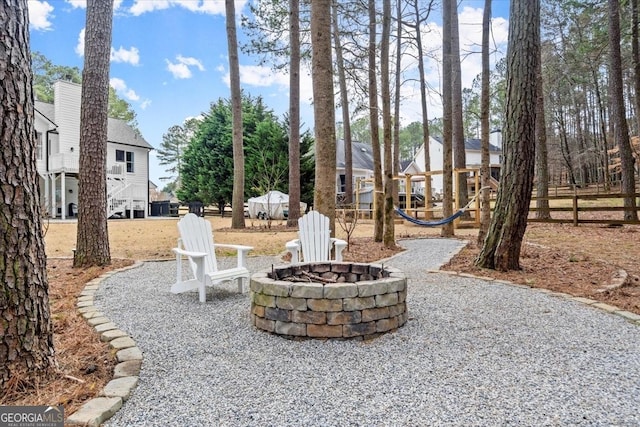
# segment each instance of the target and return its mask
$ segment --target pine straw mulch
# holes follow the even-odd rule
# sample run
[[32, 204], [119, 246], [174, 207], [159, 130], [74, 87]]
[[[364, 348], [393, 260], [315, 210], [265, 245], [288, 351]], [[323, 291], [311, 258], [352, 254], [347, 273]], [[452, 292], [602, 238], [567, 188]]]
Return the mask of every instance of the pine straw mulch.
[[106, 343], [101, 342], [99, 336], [95, 331], [76, 310], [77, 297], [82, 291], [86, 283], [106, 272], [133, 264], [132, 260], [113, 260], [112, 265], [105, 267], [94, 267], [86, 269], [73, 269], [71, 259], [47, 259], [47, 270], [49, 285], [49, 295], [54, 333], [54, 344], [57, 367], [53, 373], [36, 384], [26, 384], [23, 379], [14, 377], [0, 395], [0, 405], [64, 405], [66, 417], [74, 412], [86, 401], [94, 397], [112, 379], [115, 362], [115, 356]]
[[[597, 300], [640, 315], [640, 230], [640, 226], [632, 225], [621, 227], [611, 227], [604, 225], [583, 225], [579, 226], [542, 224], [528, 225], [520, 258], [520, 271], [503, 272], [475, 267], [474, 262], [480, 250], [475, 241], [469, 242], [465, 248], [441, 269], [445, 270], [511, 281], [511, 282]], [[626, 275], [626, 279], [621, 287], [602, 292], [603, 288], [611, 284], [622, 275]]]

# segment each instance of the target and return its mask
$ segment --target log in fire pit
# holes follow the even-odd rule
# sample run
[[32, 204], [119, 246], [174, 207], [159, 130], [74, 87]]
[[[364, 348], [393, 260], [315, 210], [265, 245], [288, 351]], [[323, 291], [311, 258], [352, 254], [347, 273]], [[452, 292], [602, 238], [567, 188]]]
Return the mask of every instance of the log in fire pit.
[[378, 264], [347, 263], [325, 262], [273, 267], [269, 270], [254, 274], [250, 279], [251, 303], [251, 322], [259, 329], [290, 338], [373, 338], [404, 325], [407, 319], [406, 300], [407, 291], [406, 278], [400, 270]]

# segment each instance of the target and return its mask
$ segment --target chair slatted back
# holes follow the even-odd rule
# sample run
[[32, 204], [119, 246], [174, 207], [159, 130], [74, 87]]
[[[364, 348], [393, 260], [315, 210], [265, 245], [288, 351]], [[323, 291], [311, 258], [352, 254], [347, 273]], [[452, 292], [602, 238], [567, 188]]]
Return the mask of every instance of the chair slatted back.
[[299, 237], [303, 258], [305, 262], [329, 261], [330, 236], [329, 221], [330, 219], [316, 211], [311, 211], [298, 219], [299, 229]]
[[[205, 273], [218, 271], [213, 238], [212, 228], [210, 222], [190, 212], [182, 218], [178, 223], [178, 227], [183, 247], [187, 251], [208, 253], [205, 259]], [[191, 261], [191, 266], [195, 276], [196, 272], [195, 264]]]

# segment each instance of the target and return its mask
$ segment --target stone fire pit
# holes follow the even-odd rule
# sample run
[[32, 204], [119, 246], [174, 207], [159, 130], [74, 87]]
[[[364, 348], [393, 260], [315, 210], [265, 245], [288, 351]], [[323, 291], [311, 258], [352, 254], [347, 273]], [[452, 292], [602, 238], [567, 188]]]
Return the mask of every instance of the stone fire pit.
[[299, 337], [312, 338], [373, 338], [404, 325], [407, 319], [406, 306], [407, 285], [406, 278], [400, 270], [376, 264], [325, 262], [276, 267], [253, 275], [250, 281], [251, 313], [252, 324], [259, 329], [291, 338]]

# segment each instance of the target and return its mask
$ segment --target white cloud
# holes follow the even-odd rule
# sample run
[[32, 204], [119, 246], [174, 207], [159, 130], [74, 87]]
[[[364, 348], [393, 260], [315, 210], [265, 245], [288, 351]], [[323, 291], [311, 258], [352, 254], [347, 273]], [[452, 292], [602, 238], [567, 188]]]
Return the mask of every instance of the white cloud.
[[169, 0], [136, 0], [129, 11], [134, 15], [137, 16], [147, 12], [151, 12], [155, 10], [160, 10], [169, 8], [171, 4]]
[[55, 8], [45, 1], [33, 0], [28, 1], [28, 12], [30, 25], [32, 29], [43, 31], [51, 29], [52, 24], [51, 20], [54, 16], [52, 13]]
[[67, 1], [65, 2], [69, 4], [74, 8], [80, 8], [85, 9], [86, 7], [86, 0], [64, 0]]
[[76, 46], [75, 51], [79, 56], [84, 56], [85, 38], [85, 28], [83, 28], [80, 32], [78, 38], [78, 42]]
[[[77, 8], [86, 9], [86, 4], [87, 0], [64, 0], [74, 8]], [[113, 9], [114, 11], [119, 9], [123, 1], [124, 0], [114, 0]]]
[[[135, 0], [129, 11], [136, 16], [157, 10], [162, 10], [174, 7], [181, 7], [193, 12], [206, 14], [219, 15], [225, 15], [225, 6], [224, 1], [204, 0], [200, 0], [196, 1], [192, 0]], [[238, 14], [244, 7], [248, 0], [240, 0], [235, 2], [236, 10]]]
[[174, 63], [165, 58], [165, 61], [167, 64], [167, 70], [171, 72], [174, 78], [179, 79], [187, 79], [192, 77], [193, 73], [190, 67], [194, 67], [199, 69], [201, 71], [205, 71], [205, 69], [201, 62], [197, 59], [192, 57], [185, 57], [179, 54], [176, 58], [176, 62]]
[[[114, 77], [110, 79], [110, 86], [120, 95], [129, 101], [135, 102], [140, 101], [140, 96], [133, 89], [129, 88], [124, 80], [119, 78]], [[143, 100], [140, 104], [144, 110], [147, 106], [152, 102], [148, 100]]]
[[[129, 63], [133, 65], [139, 65], [139, 51], [136, 47], [132, 47], [128, 50], [121, 46], [117, 51], [112, 46], [110, 56], [110, 60], [114, 62], [120, 62]], [[84, 28], [80, 31], [77, 44], [75, 48], [75, 52], [80, 56], [84, 56], [85, 42], [85, 35], [86, 29]]]
[[140, 103], [140, 107], [143, 111], [144, 110], [150, 105], [151, 105], [152, 101], [148, 99], [146, 99]]
[[[270, 67], [250, 65], [240, 65], [240, 80], [242, 84], [258, 87], [267, 87], [275, 85], [282, 87], [289, 87], [289, 75], [285, 72], [275, 72]], [[221, 73], [223, 73], [222, 79], [229, 87], [230, 83], [230, 75], [224, 65], [219, 65], [216, 69]]]
[[110, 86], [114, 88], [117, 92], [121, 92], [125, 90], [126, 90], [127, 86], [123, 79], [117, 78], [111, 78], [110, 81]]
[[121, 46], [117, 51], [113, 47], [111, 50], [111, 55], [110, 59], [114, 62], [120, 62], [129, 63], [133, 65], [139, 65], [139, 51], [136, 47], [132, 47], [128, 50]]
[[124, 92], [124, 96], [128, 99], [132, 101], [137, 101], [141, 98], [139, 96], [133, 89], [129, 89]]
[[178, 62], [182, 63], [188, 66], [193, 66], [197, 67], [200, 71], [205, 71], [205, 70], [202, 64], [198, 59], [191, 57], [183, 57], [182, 55], [178, 55], [177, 58]]
[[172, 74], [174, 78], [179, 79], [188, 79], [192, 77], [192, 73], [190, 69], [185, 64], [179, 63], [173, 63], [168, 60], [165, 60], [167, 64], [167, 70]]

